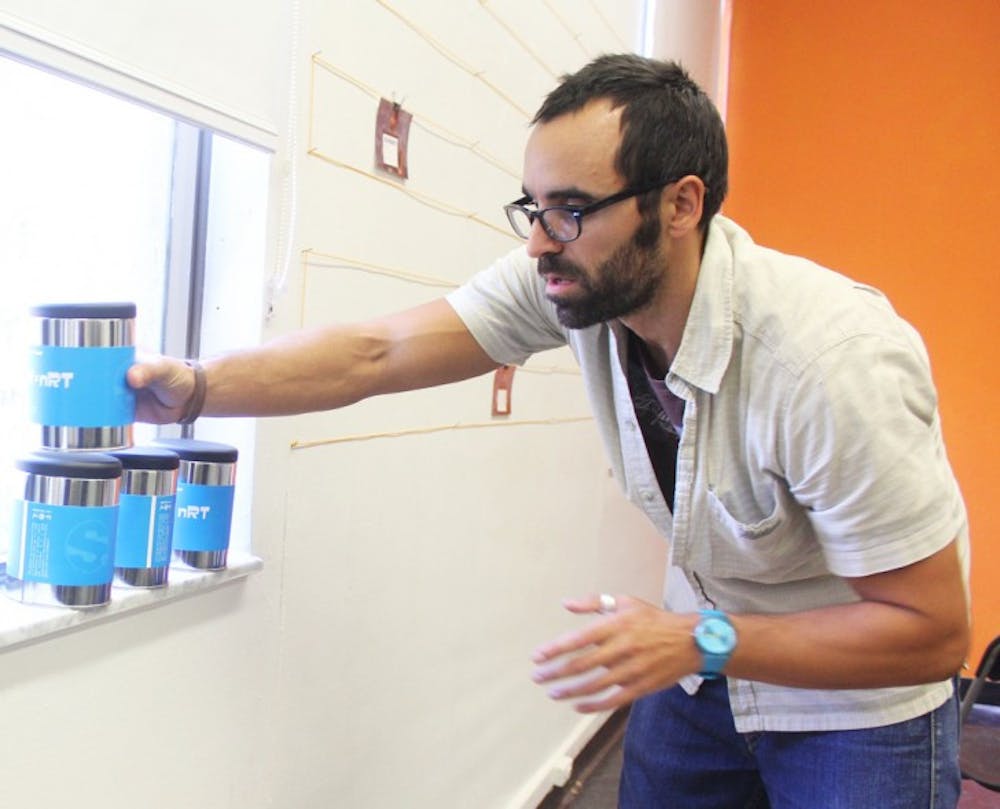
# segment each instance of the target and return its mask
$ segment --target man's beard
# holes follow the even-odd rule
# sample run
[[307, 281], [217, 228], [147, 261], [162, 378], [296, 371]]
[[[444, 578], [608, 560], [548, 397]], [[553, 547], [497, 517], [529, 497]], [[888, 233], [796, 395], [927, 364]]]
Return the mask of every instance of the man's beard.
[[567, 328], [580, 329], [616, 319], [642, 309], [652, 301], [661, 283], [664, 266], [659, 250], [659, 216], [645, 219], [634, 236], [597, 267], [591, 277], [577, 264], [567, 260], [559, 254], [544, 254], [538, 258], [538, 270], [540, 274], [550, 273], [575, 283], [578, 294], [574, 300], [550, 298], [561, 324]]

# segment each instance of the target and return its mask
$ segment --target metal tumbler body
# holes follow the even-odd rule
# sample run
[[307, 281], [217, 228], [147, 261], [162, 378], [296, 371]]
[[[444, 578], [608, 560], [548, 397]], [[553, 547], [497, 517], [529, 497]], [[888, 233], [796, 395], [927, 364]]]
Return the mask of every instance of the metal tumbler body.
[[51, 304], [32, 307], [30, 313], [35, 319], [36, 333], [31, 352], [31, 420], [41, 426], [41, 446], [49, 449], [95, 451], [131, 447], [136, 398], [124, 379], [127, 369], [134, 362], [136, 305], [131, 303], [95, 303], [90, 304]]
[[190, 567], [205, 570], [225, 569], [227, 562], [235, 489], [236, 464], [239, 450], [229, 445], [190, 439], [161, 439], [157, 444], [178, 454], [180, 459], [173, 538], [173, 558]]
[[14, 465], [20, 474], [19, 489], [21, 497], [14, 500], [5, 592], [11, 598], [26, 603], [80, 607], [102, 606], [110, 600], [113, 575], [113, 563], [122, 468], [120, 462], [110, 455], [94, 453], [56, 453], [42, 450], [17, 460]]
[[168, 584], [179, 464], [179, 456], [174, 452], [161, 448], [144, 447], [123, 450], [111, 453], [123, 464], [122, 482], [113, 572], [118, 583], [135, 587], [159, 587]]

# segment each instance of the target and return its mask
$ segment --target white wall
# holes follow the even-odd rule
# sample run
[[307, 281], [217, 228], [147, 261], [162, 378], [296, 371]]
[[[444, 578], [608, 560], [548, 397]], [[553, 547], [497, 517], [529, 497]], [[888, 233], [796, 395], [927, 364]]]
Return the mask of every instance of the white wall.
[[[558, 605], [562, 596], [604, 588], [633, 590], [657, 598], [664, 545], [619, 497], [604, 465], [596, 435], [588, 411], [569, 352], [554, 352], [528, 365], [571, 373], [516, 373], [511, 418], [490, 419], [490, 377], [437, 390], [387, 397], [341, 411], [293, 419], [286, 436], [294, 444], [333, 439], [339, 442], [293, 451], [287, 461], [282, 657], [281, 711], [285, 718], [277, 790], [293, 806], [327, 806], [333, 795], [343, 806], [532, 806], [562, 773], [563, 757], [584, 742], [597, 725], [550, 701], [529, 680], [532, 647], [573, 624]], [[591, 8], [553, 3], [583, 34], [580, 45], [543, 4], [490, 3], [523, 37], [525, 49], [478, 3], [392, 2], [402, 19], [377, 2], [343, 8], [318, 2], [304, 7], [301, 49], [303, 74], [298, 178], [301, 193], [295, 243], [314, 252], [292, 274], [275, 316], [291, 327], [358, 318], [435, 298], [445, 290], [349, 268], [350, 259], [456, 284], [513, 246], [499, 204], [520, 195], [521, 153], [530, 115], [555, 80], [531, 55], [541, 56], [554, 74], [572, 70], [600, 51], [620, 49], [615, 36], [631, 41], [637, 27], [632, 4], [601, 4], [619, 27], [613, 34]], [[410, 191], [475, 215], [496, 228], [442, 212], [340, 163], [371, 172], [376, 101], [355, 83], [402, 102], [415, 116], [410, 132]], [[472, 142], [514, 173], [508, 173], [453, 141]], [[424, 430], [436, 431], [352, 441], [340, 438]], [[449, 142], [427, 130], [441, 127], [449, 132]]]
[[[257, 423], [254, 474], [254, 550], [266, 560], [264, 570], [243, 583], [9, 652], [0, 657], [0, 706], [5, 805], [231, 809], [361, 807], [532, 807], [565, 772], [567, 761], [597, 726], [551, 701], [529, 679], [532, 646], [577, 623], [558, 606], [563, 596], [600, 590], [625, 591], [657, 600], [665, 545], [618, 493], [604, 463], [593, 426], [568, 352], [537, 357], [515, 376], [512, 417], [491, 419], [489, 377], [437, 390], [387, 397], [340, 411]], [[457, 284], [514, 242], [474, 219], [451, 216], [337, 162], [371, 172], [375, 101], [343, 75], [401, 101], [413, 114], [410, 188], [503, 227], [499, 205], [519, 195], [519, 179], [419, 126], [431, 121], [518, 170], [528, 120], [514, 105], [533, 111], [558, 74], [638, 41], [639, 3], [409, 0], [328, 3], [303, 2], [294, 22], [297, 81], [279, 87], [296, 91], [295, 128], [275, 120], [281, 143], [275, 162], [269, 260], [283, 278], [262, 336], [271, 337], [304, 325], [358, 317], [438, 296], [442, 289], [340, 265], [362, 262]], [[314, 67], [314, 53], [344, 75]], [[283, 243], [294, 260], [282, 267]], [[517, 29], [513, 36], [490, 11]]]

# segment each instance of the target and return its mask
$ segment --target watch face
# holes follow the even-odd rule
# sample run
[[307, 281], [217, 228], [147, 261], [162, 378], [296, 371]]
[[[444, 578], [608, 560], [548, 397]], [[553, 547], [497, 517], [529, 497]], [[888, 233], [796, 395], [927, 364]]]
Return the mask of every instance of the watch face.
[[706, 653], [716, 655], [729, 653], [734, 649], [736, 637], [734, 628], [729, 622], [719, 618], [710, 617], [702, 620], [695, 629], [695, 638], [700, 649]]

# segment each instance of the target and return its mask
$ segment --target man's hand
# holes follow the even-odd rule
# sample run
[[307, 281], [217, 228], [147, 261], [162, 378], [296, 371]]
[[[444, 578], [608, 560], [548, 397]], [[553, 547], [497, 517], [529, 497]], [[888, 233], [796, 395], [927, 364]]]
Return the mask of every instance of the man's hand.
[[167, 424], [176, 422], [183, 414], [186, 405], [193, 393], [194, 387], [194, 371], [182, 361], [164, 356], [150, 355], [141, 357], [127, 372], [127, 382], [136, 391], [136, 420], [156, 424]]
[[565, 601], [565, 608], [576, 614], [599, 614], [599, 618], [583, 629], [567, 633], [537, 648], [532, 658], [536, 666], [532, 679], [539, 684], [552, 683], [547, 693], [556, 700], [584, 698], [575, 705], [577, 711], [588, 713], [616, 709], [642, 696], [673, 685], [682, 677], [698, 671], [701, 661], [691, 635], [698, 616], [672, 614], [647, 602], [627, 596], [615, 596], [616, 611], [603, 615], [600, 595]]

